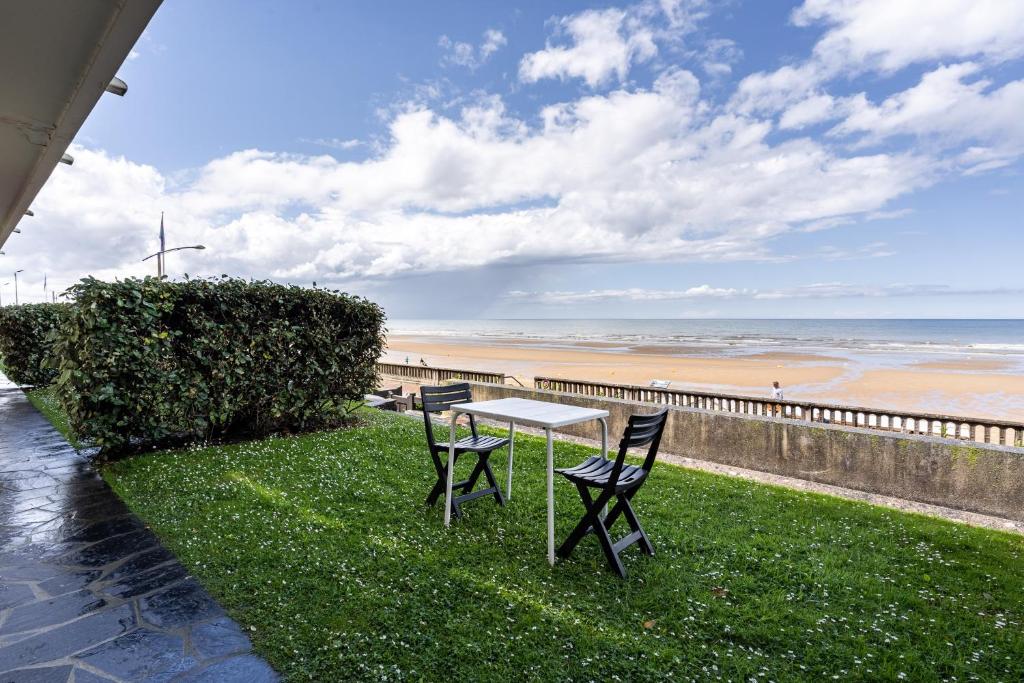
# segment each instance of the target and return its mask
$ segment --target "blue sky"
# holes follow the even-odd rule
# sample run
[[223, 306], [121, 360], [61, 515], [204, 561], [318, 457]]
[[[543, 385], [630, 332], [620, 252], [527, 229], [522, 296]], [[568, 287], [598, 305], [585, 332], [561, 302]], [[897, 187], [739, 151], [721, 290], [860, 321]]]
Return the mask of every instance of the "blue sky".
[[166, 211], [171, 244], [202, 242], [209, 248], [169, 258], [172, 275], [226, 273], [306, 284], [314, 282], [368, 295], [395, 317], [1017, 317], [1024, 315], [1021, 158], [1024, 143], [1024, 12], [1016, 1], [895, 3], [873, 0], [784, 2], [494, 3], [211, 2], [167, 0], [119, 73], [130, 84], [127, 98], [104, 96], [75, 141], [76, 166], [59, 168], [33, 207], [36, 215], [6, 247], [8, 263], [23, 269], [25, 298], [42, 295], [42, 272], [60, 286], [90, 272], [106, 278], [148, 273], [160, 211]]

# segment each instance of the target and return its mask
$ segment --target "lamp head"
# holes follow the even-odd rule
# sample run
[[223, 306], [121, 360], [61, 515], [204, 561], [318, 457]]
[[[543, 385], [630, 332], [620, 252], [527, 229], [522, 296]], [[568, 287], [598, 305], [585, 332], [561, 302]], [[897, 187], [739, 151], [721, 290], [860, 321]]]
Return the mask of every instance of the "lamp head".
[[126, 83], [121, 79], [115, 76], [105, 88], [105, 91], [119, 96], [123, 96], [127, 93], [128, 87]]

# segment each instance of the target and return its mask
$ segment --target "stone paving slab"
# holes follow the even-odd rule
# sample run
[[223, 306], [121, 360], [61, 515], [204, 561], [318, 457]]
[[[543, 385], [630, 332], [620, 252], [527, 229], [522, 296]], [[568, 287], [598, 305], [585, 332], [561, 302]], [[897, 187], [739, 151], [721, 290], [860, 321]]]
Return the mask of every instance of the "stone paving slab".
[[29, 402], [24, 393], [0, 376], [0, 683], [85, 683], [143, 681], [204, 681], [257, 683], [279, 679], [266, 661], [255, 655], [244, 632], [104, 482], [92, 466], [87, 453], [76, 451]]

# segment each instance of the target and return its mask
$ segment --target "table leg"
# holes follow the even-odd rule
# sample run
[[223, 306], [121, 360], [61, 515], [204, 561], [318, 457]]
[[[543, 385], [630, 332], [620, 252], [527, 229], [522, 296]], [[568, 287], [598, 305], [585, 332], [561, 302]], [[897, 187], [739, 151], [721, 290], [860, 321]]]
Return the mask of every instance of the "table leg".
[[447, 528], [450, 524], [452, 501], [453, 474], [455, 459], [456, 426], [457, 418], [459, 413], [453, 409], [451, 417], [448, 460], [444, 520], [444, 524]]
[[545, 429], [546, 435], [547, 461], [547, 491], [548, 513], [547, 517], [548, 529], [548, 555], [549, 563], [553, 566], [555, 562], [554, 516], [553, 465], [553, 454], [552, 429]]
[[512, 496], [512, 476], [514, 451], [515, 423], [510, 421], [509, 426], [509, 436], [508, 455], [507, 474], [506, 499], [510, 501]]
[[[601, 455], [604, 460], [608, 460], [608, 427], [606, 418], [598, 418], [602, 428], [601, 437]], [[607, 516], [608, 510], [608, 505], [606, 502], [601, 515], [602, 519]]]

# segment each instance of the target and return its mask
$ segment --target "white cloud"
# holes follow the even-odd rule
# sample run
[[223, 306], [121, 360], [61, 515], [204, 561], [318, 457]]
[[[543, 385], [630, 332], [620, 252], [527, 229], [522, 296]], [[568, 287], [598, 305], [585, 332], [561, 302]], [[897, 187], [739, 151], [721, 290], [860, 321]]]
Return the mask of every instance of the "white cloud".
[[943, 147], [954, 147], [968, 143], [972, 145], [959, 160], [970, 169], [982, 164], [989, 168], [1009, 163], [1024, 153], [1024, 80], [1013, 81], [999, 88], [993, 88], [990, 80], [983, 78], [968, 79], [979, 74], [980, 66], [972, 62], [940, 67], [925, 74], [917, 85], [895, 94], [875, 106], [864, 94], [851, 98], [846, 106], [848, 114], [830, 133], [834, 135], [862, 135], [861, 144], [876, 143], [895, 136], [909, 135], [930, 139]]
[[299, 141], [323, 147], [345, 151], [352, 150], [366, 143], [358, 139], [330, 138], [317, 138], [311, 139], [303, 138]]
[[909, 208], [904, 208], [902, 209], [896, 209], [892, 210], [872, 212], [866, 215], [866, 220], [891, 220], [908, 216], [914, 213], [914, 210]]
[[559, 29], [568, 34], [572, 42], [571, 46], [558, 46], [548, 43], [545, 49], [525, 55], [520, 62], [519, 75], [522, 82], [531, 83], [547, 78], [569, 79], [581, 78], [591, 87], [600, 86], [615, 77], [621, 82], [625, 80], [632, 64], [647, 61], [656, 55], [658, 50], [654, 38], [654, 30], [645, 22], [622, 9], [610, 8], [602, 10], [589, 10], [563, 18], [558, 23]]
[[567, 305], [616, 301], [645, 302], [653, 302], [698, 299], [728, 299], [753, 295], [752, 291], [729, 288], [715, 288], [708, 285], [701, 285], [682, 290], [663, 290], [638, 288], [591, 290], [578, 292], [560, 291], [537, 292], [516, 290], [506, 293], [506, 299], [527, 301], [546, 305]]
[[1013, 295], [1024, 293], [1023, 288], [965, 288], [939, 284], [894, 284], [877, 286], [871, 285], [858, 285], [837, 282], [833, 283], [818, 283], [793, 288], [761, 291], [754, 295], [755, 299], [822, 299], [845, 298], [932, 297], [961, 296], [992, 296]]
[[781, 129], [799, 129], [834, 118], [836, 110], [837, 102], [835, 98], [827, 94], [816, 94], [792, 105], [785, 110], [780, 118], [779, 125]]
[[822, 77], [818, 66], [813, 61], [797, 65], [787, 65], [771, 72], [757, 72], [746, 77], [739, 83], [729, 103], [729, 109], [746, 115], [764, 112], [777, 112], [814, 94], [818, 87]]
[[480, 46], [479, 51], [482, 60], [486, 60], [494, 53], [507, 44], [507, 39], [501, 31], [494, 29], [487, 29], [484, 33], [484, 39]]
[[[36, 217], [6, 251], [38, 254], [37, 268], [72, 280], [85, 272], [109, 275], [149, 272], [139, 259], [152, 251], [160, 211], [167, 211], [169, 232], [176, 244], [204, 243], [207, 251], [175, 254], [172, 268], [210, 274], [227, 273], [326, 283], [381, 280], [400, 275], [451, 272], [501, 264], [687, 261], [795, 260], [774, 250], [773, 239], [788, 233], [820, 231], [885, 216], [892, 201], [936, 181], [952, 170], [991, 168], [1024, 154], [1021, 81], [996, 87], [983, 76], [982, 62], [937, 67], [911, 88], [873, 104], [865, 95], [837, 97], [827, 92], [821, 63], [812, 60], [745, 78], [727, 105], [715, 104], [692, 71], [660, 64], [651, 87], [626, 85], [544, 106], [540, 111], [513, 115], [496, 94], [462, 99], [461, 110], [428, 96], [385, 111], [386, 132], [367, 147], [368, 159], [350, 160], [249, 149], [227, 154], [181, 176], [164, 176], [155, 168], [75, 145], [76, 166], [56, 172], [33, 206]], [[627, 78], [630, 65], [657, 51], [655, 20], [688, 31], [701, 5], [693, 2], [585, 12], [559, 21], [573, 43], [526, 56], [528, 71], [538, 77], [581, 78], [591, 85]], [[820, 261], [880, 257], [893, 253], [886, 244], [865, 240], [856, 248], [821, 247], [811, 255]], [[682, 290], [689, 297], [740, 297], [750, 293], [708, 287]], [[505, 38], [488, 30], [472, 59], [487, 59]], [[868, 146], [907, 136], [926, 137], [935, 143], [909, 148]], [[823, 121], [837, 121], [831, 135], [811, 139], [798, 132]], [[341, 137], [308, 141], [338, 149], [353, 149], [361, 142]]]
[[706, 41], [701, 55], [702, 67], [707, 74], [713, 78], [723, 78], [732, 74], [732, 66], [742, 58], [743, 52], [735, 42], [730, 39], [716, 38]]
[[[889, 201], [927, 182], [931, 159], [908, 155], [841, 156], [806, 138], [771, 145], [764, 139], [771, 127], [744, 118], [711, 114], [700, 98], [699, 82], [690, 72], [675, 70], [665, 73], [651, 90], [619, 90], [545, 108], [536, 126], [509, 115], [498, 97], [483, 98], [451, 118], [424, 108], [395, 115], [382, 153], [360, 162], [246, 150], [215, 159], [176, 185], [152, 168], [75, 146], [75, 168], [56, 175], [35, 204], [37, 217], [21, 243], [52, 260], [51, 273], [108, 266], [135, 273], [137, 260], [148, 251], [160, 210], [166, 210], [175, 240], [208, 245], [202, 254], [182, 254], [179, 263], [211, 273], [228, 272], [331, 282], [480, 267], [500, 263], [770, 259], [769, 239], [813, 222], [882, 210]], [[60, 250], [47, 250], [44, 244], [67, 233], [84, 244]], [[101, 251], [85, 244], [107, 244]]]
[[793, 14], [793, 22], [799, 26], [828, 25], [828, 30], [813, 49], [815, 59], [833, 70], [874, 70], [892, 72], [914, 63], [937, 60], [981, 57], [993, 61], [1002, 61], [1024, 55], [1024, 4], [1018, 0], [930, 0], [923, 2], [905, 2], [889, 0], [806, 0]]
[[1024, 293], [1023, 288], [958, 288], [945, 285], [921, 284], [860, 285], [837, 282], [812, 284], [789, 288], [763, 290], [753, 289], [719, 288], [705, 284], [681, 290], [646, 289], [642, 288], [612, 289], [578, 291], [510, 291], [505, 295], [505, 299], [557, 306], [615, 302], [659, 302], [701, 299], [728, 299], [761, 300], [859, 298], [924, 297], [949, 296], [1006, 296]]
[[[996, 88], [990, 79], [982, 76], [987, 66], [1024, 55], [1024, 3], [1017, 0], [938, 0], [924, 3], [894, 2], [887, 0], [807, 0], [793, 14], [793, 22], [801, 26], [827, 26], [808, 59], [743, 78], [726, 107], [740, 115], [776, 118], [779, 130], [795, 132], [817, 124], [838, 121], [828, 134], [832, 139], [860, 147], [886, 143], [890, 150], [910, 142], [913, 148], [941, 159], [936, 165], [971, 175], [1008, 165], [1024, 155], [1024, 81], [1013, 81]], [[869, 71], [885, 76], [908, 66], [971, 57], [976, 61], [933, 65], [916, 85], [896, 93], [876, 105], [865, 92], [838, 97], [827, 91], [841, 78]]]
[[796, 109], [787, 122], [792, 129], [805, 125], [801, 116], [815, 113], [823, 117], [830, 114], [823, 109], [821, 86], [836, 77], [870, 71], [888, 74], [913, 64], [976, 58], [989, 63], [997, 63], [1024, 55], [1024, 3], [1019, 0], [933, 0], [926, 2], [902, 2], [890, 0], [806, 0], [792, 14], [793, 23], [803, 27], [827, 26], [827, 30], [817, 42], [808, 59], [768, 72], [755, 72], [742, 80], [730, 104], [731, 108], [742, 113], [780, 112], [796, 105]]
[[442, 64], [452, 64], [475, 70], [487, 62], [494, 53], [507, 44], [507, 39], [501, 31], [496, 29], [486, 29], [479, 47], [467, 42], [454, 41], [445, 34], [439, 38], [438, 45], [446, 51], [442, 59]]
[[[564, 38], [566, 44], [554, 44], [549, 40], [544, 49], [526, 54], [520, 62], [519, 77], [522, 82], [531, 83], [544, 79], [566, 80], [580, 78], [592, 89], [614, 81], [625, 82], [632, 66], [652, 60], [659, 52], [658, 44], [663, 43], [673, 48], [677, 47], [684, 36], [696, 30], [700, 21], [708, 15], [706, 0], [644, 0], [624, 8], [591, 9], [554, 20], [556, 38]], [[703, 61], [705, 70], [716, 75], [726, 74], [742, 53], [732, 40], [715, 39], [706, 41]]]
[[[703, 19], [708, 15], [707, 0], [658, 0], [657, 8], [665, 17], [670, 28], [680, 31], [687, 32], [695, 30], [699, 21]], [[652, 5], [643, 3], [640, 8], [643, 13], [652, 14]]]

